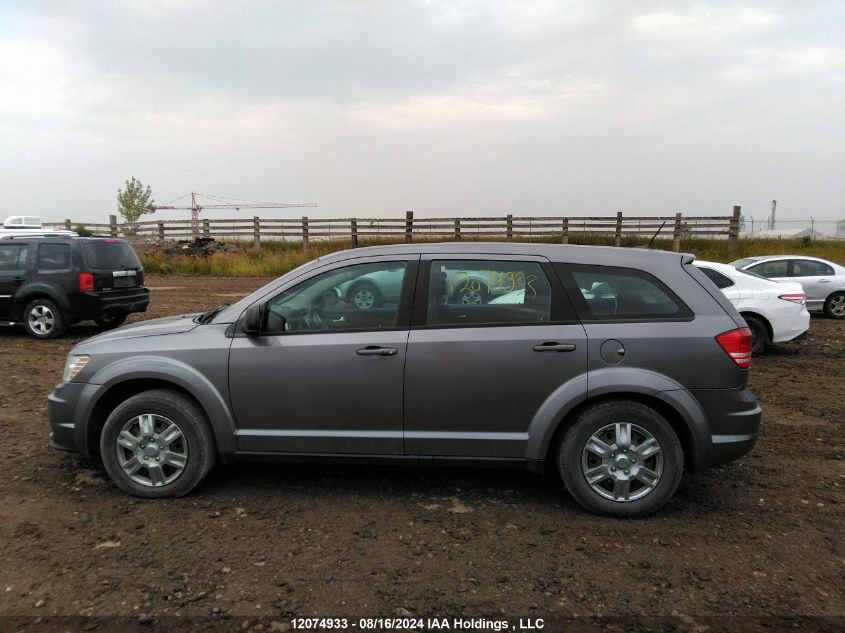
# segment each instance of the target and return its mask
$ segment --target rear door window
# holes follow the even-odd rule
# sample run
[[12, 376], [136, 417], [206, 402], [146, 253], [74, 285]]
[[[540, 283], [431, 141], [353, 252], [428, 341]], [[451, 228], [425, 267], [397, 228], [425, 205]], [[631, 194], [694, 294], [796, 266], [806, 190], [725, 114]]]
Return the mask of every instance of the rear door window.
[[541, 265], [536, 262], [493, 260], [433, 260], [429, 271], [426, 319], [425, 324], [431, 326], [467, 326], [536, 324], [552, 321], [552, 287]]
[[67, 244], [39, 244], [37, 259], [39, 271], [60, 270], [67, 270], [70, 266], [70, 246]]
[[27, 266], [28, 245], [24, 244], [5, 244], [0, 246], [0, 271], [6, 271], [25, 270]]
[[627, 321], [687, 320], [693, 317], [692, 312], [675, 293], [653, 275], [640, 270], [618, 267], [572, 265], [558, 264], [556, 268], [560, 274], [582, 321]]
[[136, 269], [142, 267], [134, 250], [127, 242], [112, 240], [103, 240], [101, 241], [88, 241], [84, 243], [85, 256], [88, 266], [93, 269]]

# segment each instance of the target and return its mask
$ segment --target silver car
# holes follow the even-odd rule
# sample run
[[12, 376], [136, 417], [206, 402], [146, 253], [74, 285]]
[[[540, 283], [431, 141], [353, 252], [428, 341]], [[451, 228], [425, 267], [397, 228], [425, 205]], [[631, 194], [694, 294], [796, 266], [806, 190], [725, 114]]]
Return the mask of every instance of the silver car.
[[845, 267], [830, 261], [813, 257], [789, 255], [780, 255], [776, 256], [755, 256], [734, 261], [730, 264], [739, 269], [746, 270], [776, 281], [800, 282], [806, 295], [806, 309], [811, 312], [823, 312], [828, 318], [845, 319]]

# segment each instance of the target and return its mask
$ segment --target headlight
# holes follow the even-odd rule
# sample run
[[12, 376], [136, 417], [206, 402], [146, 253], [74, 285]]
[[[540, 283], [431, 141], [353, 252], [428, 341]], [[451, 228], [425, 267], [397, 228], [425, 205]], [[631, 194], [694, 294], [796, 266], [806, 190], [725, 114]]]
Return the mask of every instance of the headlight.
[[63, 379], [66, 383], [70, 381], [86, 366], [90, 359], [89, 355], [68, 355], [63, 375]]

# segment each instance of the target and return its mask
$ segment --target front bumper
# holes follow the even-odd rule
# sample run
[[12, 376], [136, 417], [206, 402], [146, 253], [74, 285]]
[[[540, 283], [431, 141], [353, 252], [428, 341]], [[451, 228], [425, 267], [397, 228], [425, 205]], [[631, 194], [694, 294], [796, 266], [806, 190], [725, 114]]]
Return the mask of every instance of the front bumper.
[[757, 440], [762, 417], [762, 411], [754, 395], [750, 390], [744, 388], [728, 390], [693, 390], [692, 394], [698, 400], [708, 419], [711, 437], [709, 466], [715, 466], [738, 459], [752, 450]]
[[48, 397], [48, 415], [50, 427], [50, 436], [49, 445], [53, 448], [66, 451], [87, 452], [84, 435], [84, 430], [79, 427], [75, 419], [75, 410], [83, 389], [88, 385], [84, 383], [62, 382], [56, 385], [53, 391]]

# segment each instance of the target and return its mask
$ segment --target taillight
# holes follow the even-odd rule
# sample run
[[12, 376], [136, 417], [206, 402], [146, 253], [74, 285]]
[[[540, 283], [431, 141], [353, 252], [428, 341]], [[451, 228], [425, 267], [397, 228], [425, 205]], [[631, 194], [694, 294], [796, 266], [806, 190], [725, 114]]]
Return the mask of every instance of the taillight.
[[747, 369], [750, 365], [751, 361], [752, 339], [752, 334], [749, 328], [745, 327], [729, 331], [716, 336], [715, 339], [720, 346], [740, 368]]
[[779, 299], [803, 305], [806, 300], [806, 294], [798, 293], [794, 293], [790, 294], [785, 294], [778, 297]]
[[79, 292], [85, 293], [94, 291], [94, 275], [90, 273], [83, 272], [80, 273], [78, 278]]

